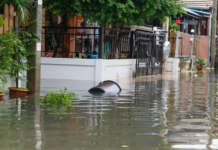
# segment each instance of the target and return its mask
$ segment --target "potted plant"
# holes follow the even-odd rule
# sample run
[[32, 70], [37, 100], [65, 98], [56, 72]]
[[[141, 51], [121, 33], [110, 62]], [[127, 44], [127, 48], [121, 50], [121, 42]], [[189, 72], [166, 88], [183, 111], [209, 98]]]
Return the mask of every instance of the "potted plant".
[[3, 76], [0, 72], [0, 102], [2, 100], [5, 95], [5, 86], [7, 82], [7, 80], [4, 75]]
[[12, 38], [15, 42], [16, 44], [12, 51], [11, 56], [12, 59], [13, 57], [13, 60], [9, 68], [9, 75], [10, 77], [15, 79], [16, 83], [16, 87], [10, 87], [9, 90], [10, 94], [15, 95], [26, 95], [29, 91], [28, 89], [23, 87], [19, 87], [19, 83], [18, 85], [19, 80], [21, 80], [25, 78], [25, 74], [27, 70], [32, 69], [28, 66], [30, 66], [27, 62], [28, 57], [29, 57], [34, 54], [32, 50], [30, 48], [34, 42], [35, 42], [39, 39], [38, 38], [35, 33], [29, 31], [25, 31], [24, 28], [20, 28], [18, 31], [18, 33], [12, 33]]
[[1, 45], [0, 47], [0, 100], [2, 100], [5, 95], [7, 80], [7, 73], [6, 69], [8, 68], [8, 64], [10, 63], [10, 59], [6, 58], [8, 57], [3, 55], [1, 49]]
[[203, 71], [203, 66], [206, 65], [206, 60], [202, 58], [198, 58], [195, 60], [196, 68], [198, 73], [202, 73]]
[[[7, 54], [5, 57], [3, 50], [2, 51], [3, 47], [1, 46], [4, 46], [0, 44], [0, 100], [2, 100], [5, 95], [5, 92], [4, 94], [6, 87], [5, 89], [7, 82], [7, 78], [6, 76], [7, 72], [6, 70], [8, 69], [10, 62], [10, 58], [7, 57]], [[0, 28], [4, 23], [4, 21], [2, 17], [0, 15]], [[4, 42], [2, 40], [1, 34], [0, 36], [0, 43]]]
[[0, 36], [0, 47], [1, 53], [3, 60], [1, 60], [2, 63], [7, 64], [7, 68], [5, 65], [4, 74], [8, 74], [10, 77], [16, 81], [16, 87], [10, 87], [9, 89], [9, 93], [13, 95], [13, 94], [18, 95], [26, 95], [26, 93], [30, 91], [27, 88], [19, 87], [18, 81], [25, 78], [25, 72], [29, 69], [30, 69], [29, 65], [27, 62], [27, 58], [32, 55], [33, 55], [33, 51], [32, 51], [28, 48], [38, 39], [36, 35], [34, 33], [23, 30], [25, 29], [20, 29], [17, 33], [13, 32], [9, 32], [4, 34]]
[[[13, 33], [8, 32], [0, 36], [0, 68], [1, 82], [5, 84], [7, 81], [6, 75], [12, 76], [16, 73], [15, 68], [16, 68], [20, 69], [20, 65], [15, 62], [17, 58], [15, 58], [16, 53], [14, 49], [16, 48], [14, 47], [19, 47], [19, 49], [23, 49], [24, 46], [23, 46], [22, 42], [18, 39], [14, 33]], [[21, 56], [18, 52], [18, 57], [21, 57], [22, 55]]]

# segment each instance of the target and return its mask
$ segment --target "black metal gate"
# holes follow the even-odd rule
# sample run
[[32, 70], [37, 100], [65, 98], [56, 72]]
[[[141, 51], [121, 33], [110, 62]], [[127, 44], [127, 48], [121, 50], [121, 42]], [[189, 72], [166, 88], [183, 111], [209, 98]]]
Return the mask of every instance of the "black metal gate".
[[141, 30], [136, 30], [134, 34], [134, 39], [135, 43], [134, 47], [134, 51], [136, 59], [136, 76], [153, 75], [160, 74], [162, 73], [163, 53], [163, 44], [165, 40], [165, 34], [163, 33], [158, 33], [148, 32]]
[[45, 39], [45, 48], [42, 52], [42, 55], [46, 57], [55, 57], [78, 58], [92, 58], [93, 55], [98, 55], [101, 46], [103, 49], [103, 59], [136, 59], [136, 76], [154, 75], [162, 73], [163, 49], [163, 43], [165, 39], [165, 33], [159, 32], [150, 32], [143, 30], [133, 30], [133, 32], [130, 28], [114, 29], [115, 28], [106, 29], [104, 33], [104, 41], [100, 43], [100, 33], [99, 35], [100, 28], [94, 27], [67, 27], [63, 29], [55, 27], [44, 27], [45, 31], [44, 35]]

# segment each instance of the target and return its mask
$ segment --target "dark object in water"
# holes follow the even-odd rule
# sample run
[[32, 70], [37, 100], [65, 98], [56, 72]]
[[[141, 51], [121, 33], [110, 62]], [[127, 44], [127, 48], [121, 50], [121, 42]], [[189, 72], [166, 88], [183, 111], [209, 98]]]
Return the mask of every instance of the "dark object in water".
[[104, 95], [102, 94], [111, 95], [115, 95], [120, 93], [121, 91], [121, 87], [116, 82], [109, 80], [101, 82], [97, 85], [97, 86], [90, 89], [89, 92], [90, 93], [94, 95]]

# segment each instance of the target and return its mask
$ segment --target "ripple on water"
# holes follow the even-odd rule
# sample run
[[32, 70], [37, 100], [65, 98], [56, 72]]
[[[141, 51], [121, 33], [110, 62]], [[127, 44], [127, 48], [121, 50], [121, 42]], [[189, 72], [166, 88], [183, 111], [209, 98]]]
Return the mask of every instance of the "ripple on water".
[[177, 149], [181, 150], [194, 149], [207, 149], [208, 147], [216, 149], [218, 132], [217, 127], [218, 126], [217, 119], [218, 113], [217, 87], [218, 83], [217, 78], [214, 73], [206, 73], [201, 77], [193, 77], [193, 74], [183, 74], [176, 80], [174, 79], [159, 81], [133, 83], [132, 89], [126, 89], [118, 96], [106, 96], [98, 97], [90, 95], [87, 91], [79, 91], [73, 101], [73, 105], [69, 109], [65, 115], [52, 114], [37, 106], [33, 101], [22, 101], [21, 106], [17, 99], [7, 99], [4, 104], [0, 104], [0, 135], [1, 143], [0, 150], [11, 149], [26, 150], [24, 149], [39, 150], [35, 148], [36, 143], [41, 141], [42, 145], [41, 149], [52, 150], [57, 149], [66, 150], [70, 149], [75, 150], [119, 150], [125, 148], [129, 150], [134, 150], [141, 149], [146, 150], [155, 149], [168, 150]]

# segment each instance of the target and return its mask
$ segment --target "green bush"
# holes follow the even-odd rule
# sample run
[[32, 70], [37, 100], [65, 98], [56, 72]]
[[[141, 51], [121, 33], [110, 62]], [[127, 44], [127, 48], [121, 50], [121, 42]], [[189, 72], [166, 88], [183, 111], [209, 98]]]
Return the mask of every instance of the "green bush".
[[178, 24], [174, 23], [171, 17], [169, 19], [169, 28], [170, 32], [177, 31], [179, 31], [180, 28]]
[[198, 58], [195, 60], [195, 64], [197, 64], [202, 66], [206, 65], [206, 60], [201, 58]]
[[[38, 40], [38, 38], [35, 33], [29, 31], [25, 31], [23, 28], [19, 28], [18, 32], [8, 32], [2, 35], [0, 35], [0, 73], [1, 76], [5, 76], [7, 74], [16, 80], [16, 86], [18, 89], [18, 80], [23, 78], [25, 74], [25, 71], [31, 69], [29, 63], [27, 63], [27, 58], [33, 55], [34, 55], [34, 51], [30, 48], [32, 44]], [[1, 82], [1, 77], [0, 80]]]
[[48, 107], [57, 108], [62, 106], [66, 106], [68, 107], [72, 105], [73, 97], [76, 95], [73, 93], [67, 93], [67, 89], [65, 88], [64, 90], [60, 90], [55, 92], [51, 92], [49, 93], [41, 99], [41, 102], [44, 107]]
[[7, 79], [5, 75], [4, 76], [4, 72], [2, 73], [0, 69], [0, 93], [4, 93], [6, 90]]
[[20, 46], [20, 42], [16, 37], [15, 39], [15, 34], [11, 33], [6, 33], [2, 35], [0, 35], [0, 92], [4, 92], [6, 83], [7, 83], [7, 76], [9, 73], [9, 71], [13, 63], [14, 59], [12, 56], [14, 53], [14, 47], [16, 46]]
[[5, 23], [3, 18], [0, 16], [0, 27], [4, 25], [4, 23]]

